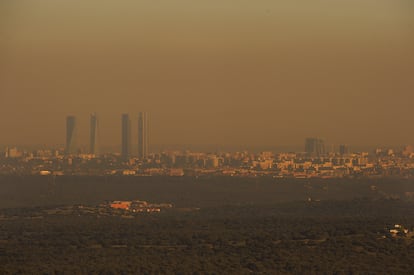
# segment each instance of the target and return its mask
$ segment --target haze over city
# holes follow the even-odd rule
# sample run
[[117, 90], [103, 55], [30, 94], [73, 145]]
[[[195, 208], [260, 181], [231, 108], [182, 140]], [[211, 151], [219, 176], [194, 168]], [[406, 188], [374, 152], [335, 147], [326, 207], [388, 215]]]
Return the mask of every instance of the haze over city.
[[65, 136], [65, 116], [74, 114], [78, 119], [79, 143], [88, 144], [89, 113], [96, 112], [100, 117], [101, 145], [120, 145], [120, 114], [129, 113], [134, 122], [140, 110], [151, 113], [151, 144], [190, 144], [277, 145], [302, 145], [305, 137], [320, 136], [335, 144], [345, 143], [358, 145], [381, 144], [387, 145], [412, 144], [414, 140], [413, 118], [414, 82], [414, 7], [411, 1], [321, 1], [301, 1], [293, 3], [278, 1], [122, 1], [3, 1], [0, 5], [0, 110], [0, 144], [63, 144]]
[[0, 274], [413, 274], [414, 265], [414, 0], [408, 0], [122, 0], [0, 0]]

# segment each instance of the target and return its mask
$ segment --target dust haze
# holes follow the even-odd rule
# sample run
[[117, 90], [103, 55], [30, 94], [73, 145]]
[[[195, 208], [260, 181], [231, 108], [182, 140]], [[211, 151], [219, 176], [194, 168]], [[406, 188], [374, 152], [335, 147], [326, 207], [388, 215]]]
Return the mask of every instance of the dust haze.
[[414, 7], [410, 1], [302, 1], [291, 3], [280, 1], [208, 1], [198, 2], [183, 0], [165, 1], [50, 1], [2, 1], [0, 5], [0, 130], [0, 144], [64, 144], [66, 115], [77, 115], [79, 124], [79, 143], [86, 144], [88, 140], [88, 115], [95, 111], [100, 117], [101, 144], [116, 145], [120, 143], [120, 113], [130, 113], [135, 120], [139, 110], [151, 113], [151, 140], [155, 144], [298, 145], [308, 136], [323, 136], [331, 143], [364, 144], [411, 144], [414, 136], [412, 103], [414, 99], [414, 38]]

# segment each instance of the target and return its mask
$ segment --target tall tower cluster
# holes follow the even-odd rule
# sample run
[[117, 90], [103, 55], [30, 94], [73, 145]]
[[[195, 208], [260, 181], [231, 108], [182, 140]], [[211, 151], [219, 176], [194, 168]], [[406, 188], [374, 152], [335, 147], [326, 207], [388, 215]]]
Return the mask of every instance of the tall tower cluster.
[[[142, 159], [147, 157], [149, 153], [149, 115], [145, 112], [140, 112], [138, 116], [138, 157]], [[127, 159], [132, 155], [131, 136], [131, 120], [129, 114], [125, 113], [121, 115], [121, 155], [122, 159]], [[66, 139], [65, 154], [69, 155], [77, 153], [77, 124], [75, 116], [66, 116]], [[98, 116], [94, 113], [90, 115], [90, 126], [89, 149], [89, 153], [95, 155], [99, 155], [99, 123]]]
[[[140, 112], [138, 116], [138, 158], [143, 159], [147, 157], [149, 152], [149, 117], [148, 113], [144, 112]], [[122, 128], [121, 131], [121, 156], [124, 160], [131, 156], [131, 122], [129, 114], [122, 114], [121, 119]]]

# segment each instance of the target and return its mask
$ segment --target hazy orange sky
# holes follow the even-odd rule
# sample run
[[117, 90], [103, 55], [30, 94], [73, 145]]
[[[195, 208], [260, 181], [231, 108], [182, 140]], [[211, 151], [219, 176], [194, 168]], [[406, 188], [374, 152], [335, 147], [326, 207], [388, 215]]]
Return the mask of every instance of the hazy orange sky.
[[110, 1], [2, 0], [0, 7], [0, 144], [48, 144], [65, 143], [65, 115], [76, 115], [79, 123], [79, 144], [88, 142], [89, 113], [96, 111], [100, 118], [101, 144], [120, 144], [120, 115], [126, 111], [132, 116], [135, 136], [138, 111], [148, 111], [151, 115], [151, 143], [156, 144], [222, 144], [279, 145], [302, 144], [306, 136], [322, 136], [332, 143], [365, 144], [414, 144], [414, 0], [316, 0], [312, 1], [242, 0], [152, 0]]

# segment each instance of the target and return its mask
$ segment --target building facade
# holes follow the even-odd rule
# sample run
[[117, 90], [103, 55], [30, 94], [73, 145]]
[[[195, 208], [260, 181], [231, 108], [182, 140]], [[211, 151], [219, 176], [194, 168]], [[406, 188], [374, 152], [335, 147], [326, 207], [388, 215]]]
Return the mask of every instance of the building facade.
[[74, 116], [67, 116], [66, 119], [66, 142], [65, 153], [68, 154], [76, 154], [77, 150], [76, 144], [77, 132], [76, 117]]
[[147, 157], [149, 153], [149, 117], [148, 113], [144, 112], [140, 112], [138, 116], [138, 156], [141, 160], [142, 159]]
[[96, 114], [94, 113], [90, 115], [90, 154], [97, 155], [99, 154], [98, 133], [98, 119]]
[[339, 147], [339, 153], [341, 156], [346, 155], [350, 154], [349, 153], [349, 149], [348, 145], [344, 144], [340, 144]]
[[121, 156], [123, 159], [127, 159], [130, 157], [131, 153], [131, 122], [129, 116], [129, 114], [122, 114], [121, 119], [122, 128], [121, 131]]
[[326, 153], [325, 148], [325, 143], [323, 139], [317, 138], [306, 138], [305, 141], [305, 152], [310, 156], [312, 156], [317, 157], [325, 154]]

